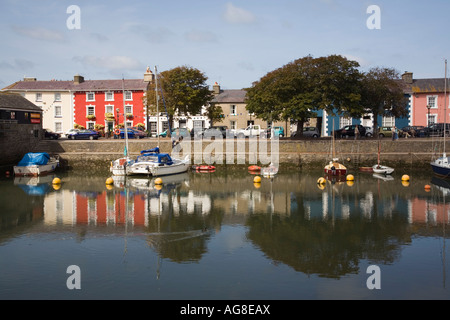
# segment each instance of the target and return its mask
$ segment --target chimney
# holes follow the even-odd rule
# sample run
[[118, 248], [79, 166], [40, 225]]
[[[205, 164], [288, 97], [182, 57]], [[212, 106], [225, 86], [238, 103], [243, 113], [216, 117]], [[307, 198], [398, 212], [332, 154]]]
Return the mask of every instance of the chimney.
[[83, 82], [84, 82], [84, 77], [77, 74], [77, 75], [74, 76], [74, 82], [75, 84], [79, 84]]
[[220, 94], [220, 86], [216, 81], [213, 86], [213, 93], [216, 95]]
[[408, 84], [412, 84], [413, 82], [413, 73], [411, 72], [405, 72], [402, 76], [403, 81], [407, 83]]
[[146, 72], [144, 74], [144, 82], [148, 82], [149, 83], [153, 82], [155, 77], [153, 73], [152, 72], [149, 67], [147, 67]]
[[22, 81], [36, 81], [37, 79], [33, 77], [24, 77], [24, 80]]

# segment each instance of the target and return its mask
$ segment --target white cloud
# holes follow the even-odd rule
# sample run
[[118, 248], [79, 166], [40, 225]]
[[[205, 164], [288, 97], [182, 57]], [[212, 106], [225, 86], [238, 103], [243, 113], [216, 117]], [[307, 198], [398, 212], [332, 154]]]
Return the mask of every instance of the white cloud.
[[233, 24], [248, 24], [253, 23], [257, 20], [254, 14], [244, 9], [235, 6], [231, 3], [227, 3], [225, 12], [223, 16], [225, 20], [226, 21]]
[[142, 68], [142, 64], [136, 59], [124, 56], [110, 56], [106, 57], [86, 56], [77, 56], [72, 59], [86, 67], [95, 67], [107, 69], [112, 70], [119, 70], [123, 69], [128, 70], [136, 70]]
[[30, 27], [12, 26], [13, 31], [17, 33], [26, 37], [39, 40], [52, 41], [56, 41], [56, 42], [64, 40], [62, 33], [55, 31], [39, 27]]

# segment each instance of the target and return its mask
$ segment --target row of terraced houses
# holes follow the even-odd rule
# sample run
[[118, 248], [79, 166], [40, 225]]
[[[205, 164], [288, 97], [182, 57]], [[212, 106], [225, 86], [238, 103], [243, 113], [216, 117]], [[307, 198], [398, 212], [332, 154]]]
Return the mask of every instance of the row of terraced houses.
[[[104, 131], [112, 131], [117, 124], [123, 124], [125, 120], [128, 126], [135, 126], [141, 124], [154, 136], [157, 132], [158, 115], [154, 114], [147, 114], [143, 99], [149, 85], [155, 79], [153, 74], [148, 68], [141, 79], [99, 80], [86, 80], [80, 75], [75, 75], [73, 79], [68, 81], [54, 80], [45, 81], [34, 78], [25, 78], [2, 89], [3, 92], [18, 93], [37, 106], [42, 110], [42, 119], [43, 127], [59, 133], [65, 133], [77, 124], [87, 128], [95, 129], [96, 125], [104, 126]], [[443, 122], [450, 118], [449, 107], [449, 96], [444, 97], [444, 92], [449, 92], [448, 88], [444, 91], [444, 78], [424, 79], [414, 79], [412, 72], [405, 72], [402, 76], [405, 94], [409, 99], [408, 116], [403, 118], [379, 117], [377, 122], [382, 126], [396, 126], [400, 128], [409, 125], [427, 126], [431, 123]], [[265, 128], [270, 124], [260, 119], [246, 110], [245, 89], [222, 90], [217, 82], [213, 87], [214, 99], [210, 102], [221, 106], [224, 116], [220, 122], [216, 121], [213, 125], [224, 125], [231, 129], [240, 129], [252, 124], [258, 124]], [[348, 118], [326, 114], [324, 111], [317, 111], [317, 118], [312, 118], [306, 125], [317, 126], [321, 131], [322, 136], [330, 136], [333, 122], [338, 128], [352, 123], [373, 126], [373, 116], [369, 114], [360, 118]], [[212, 125], [204, 113], [194, 115], [181, 115], [175, 118], [174, 127], [193, 129], [198, 128], [206, 128]], [[159, 132], [166, 130], [169, 126], [163, 107], [159, 116]], [[286, 121], [271, 124], [284, 127], [287, 136], [297, 128]]]

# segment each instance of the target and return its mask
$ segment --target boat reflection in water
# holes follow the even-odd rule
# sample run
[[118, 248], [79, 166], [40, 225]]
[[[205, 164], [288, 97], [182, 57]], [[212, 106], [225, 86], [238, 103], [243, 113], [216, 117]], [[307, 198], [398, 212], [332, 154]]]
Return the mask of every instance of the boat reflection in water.
[[[48, 233], [50, 229], [60, 233], [76, 233], [80, 243], [101, 235], [109, 237], [144, 238], [146, 247], [139, 249], [156, 252], [158, 261], [166, 260], [176, 264], [198, 263], [201, 270], [216, 270], [217, 274], [209, 273], [211, 283], [220, 283], [224, 289], [236, 275], [236, 264], [250, 267], [255, 277], [265, 275], [258, 263], [267, 258], [275, 266], [286, 266], [308, 277], [315, 275], [322, 279], [345, 279], [350, 276], [366, 277], [365, 268], [367, 264], [388, 265], [393, 269], [401, 262], [404, 249], [413, 250], [415, 240], [441, 237], [449, 218], [441, 187], [433, 183], [430, 190], [426, 191], [423, 186], [431, 181], [429, 177], [417, 178], [408, 184], [403, 184], [399, 179], [385, 180], [369, 175], [359, 174], [352, 182], [330, 181], [321, 186], [317, 186], [317, 175], [279, 173], [274, 177], [255, 185], [251, 174], [221, 174], [217, 172], [209, 174], [187, 173], [163, 178], [163, 185], [157, 186], [153, 178], [129, 177], [115, 177], [113, 186], [105, 186], [105, 177], [66, 177], [59, 191], [52, 189], [42, 197], [43, 214], [36, 221], [28, 220], [26, 227], [30, 233]], [[434, 274], [430, 272], [423, 273], [423, 265], [408, 274], [414, 274], [414, 279], [424, 292]], [[387, 296], [393, 292], [399, 297], [408, 295], [401, 288], [383, 291]], [[209, 287], [199, 291], [199, 298], [208, 297]], [[256, 287], [267, 282], [273, 287], [275, 283], [267, 279], [261, 283], [258, 277]], [[396, 270], [397, 277], [406, 277], [402, 270]], [[302, 297], [309, 297], [309, 292], [300, 290]], [[183, 270], [189, 279], [191, 267]], [[416, 249], [420, 261], [420, 246]], [[296, 274], [292, 282], [299, 281]], [[263, 253], [263, 258], [254, 252]], [[283, 294], [278, 298], [288, 298]], [[215, 298], [223, 296], [218, 293]]]

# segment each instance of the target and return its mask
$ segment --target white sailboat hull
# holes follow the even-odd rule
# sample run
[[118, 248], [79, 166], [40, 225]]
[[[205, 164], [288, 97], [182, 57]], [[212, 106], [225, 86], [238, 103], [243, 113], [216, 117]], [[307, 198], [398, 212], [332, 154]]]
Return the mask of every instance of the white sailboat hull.
[[391, 174], [394, 172], [394, 168], [382, 165], [374, 165], [372, 168], [374, 173], [381, 174], [386, 174], [384, 175]]
[[172, 164], [164, 164], [151, 161], [135, 161], [128, 158], [123, 158], [116, 160], [112, 162], [110, 170], [113, 175], [120, 176], [142, 175], [146, 175], [159, 176], [176, 174], [180, 173], [187, 172], [189, 168], [190, 162], [189, 155], [184, 160], [174, 159]]

